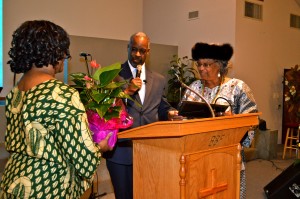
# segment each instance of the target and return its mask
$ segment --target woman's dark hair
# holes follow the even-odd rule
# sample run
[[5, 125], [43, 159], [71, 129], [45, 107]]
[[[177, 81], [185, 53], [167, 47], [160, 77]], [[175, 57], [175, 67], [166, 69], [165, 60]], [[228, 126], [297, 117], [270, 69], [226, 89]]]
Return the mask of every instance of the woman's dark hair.
[[58, 64], [58, 61], [70, 56], [69, 51], [70, 41], [69, 36], [65, 30], [61, 27], [49, 21], [41, 20], [36, 20], [32, 21], [27, 21], [23, 23], [20, 27], [16, 29], [12, 36], [13, 38], [11, 43], [11, 47], [9, 53], [8, 53], [11, 59], [7, 62], [10, 66], [12, 72], [17, 73], [24, 73], [30, 70], [34, 64], [37, 68], [38, 67], [48, 66], [50, 63], [53, 67]]

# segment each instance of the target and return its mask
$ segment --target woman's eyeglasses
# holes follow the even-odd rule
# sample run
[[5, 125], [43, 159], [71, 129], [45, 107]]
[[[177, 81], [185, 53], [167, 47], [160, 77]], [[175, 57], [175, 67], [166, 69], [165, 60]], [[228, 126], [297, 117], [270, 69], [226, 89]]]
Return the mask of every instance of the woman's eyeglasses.
[[213, 64], [217, 62], [218, 61], [214, 61], [210, 63], [201, 63], [197, 61], [195, 61], [195, 65], [198, 67], [204, 66], [202, 67], [207, 68], [209, 67]]

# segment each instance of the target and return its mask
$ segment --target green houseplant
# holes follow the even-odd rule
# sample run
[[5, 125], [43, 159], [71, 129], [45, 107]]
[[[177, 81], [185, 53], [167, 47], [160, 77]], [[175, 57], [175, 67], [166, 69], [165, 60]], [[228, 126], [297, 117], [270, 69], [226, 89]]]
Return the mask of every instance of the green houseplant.
[[170, 104], [174, 107], [176, 107], [180, 101], [184, 92], [185, 89], [181, 86], [181, 84], [178, 79], [175, 75], [176, 72], [183, 83], [184, 82], [187, 85], [191, 84], [192, 82], [196, 80], [196, 75], [197, 71], [193, 68], [193, 63], [192, 59], [189, 59], [188, 56], [180, 57], [177, 56], [179, 55], [173, 55], [172, 59], [170, 62], [170, 68], [168, 71], [170, 78], [168, 81], [168, 86], [167, 99]]
[[[121, 99], [124, 98], [133, 100], [130, 96], [124, 93], [122, 89], [123, 85], [129, 83], [126, 81], [115, 81], [116, 78], [121, 70], [121, 63], [116, 63], [102, 68], [96, 61], [91, 59], [89, 63], [86, 55], [85, 58], [87, 73], [79, 72], [70, 74], [71, 80], [75, 83], [74, 87], [79, 91], [80, 98], [86, 110], [89, 127], [93, 134], [93, 138], [94, 142], [98, 142], [104, 139], [110, 132], [112, 134], [108, 141], [108, 145], [111, 147], [115, 146], [119, 129], [130, 127], [133, 123], [133, 118], [129, 116]], [[90, 72], [96, 70], [92, 73]]]
[[121, 63], [116, 63], [105, 67], [101, 67], [94, 59], [90, 62], [91, 68], [97, 69], [92, 75], [87, 64], [87, 74], [82, 72], [74, 73], [70, 74], [72, 80], [75, 84], [74, 88], [78, 89], [80, 92], [80, 98], [86, 109], [87, 110], [92, 110], [98, 113], [100, 117], [106, 119], [104, 120], [109, 120], [115, 117], [119, 117], [119, 113], [122, 107], [118, 106], [114, 106], [116, 100], [122, 98], [126, 98], [131, 99], [129, 95], [125, 94], [120, 87], [127, 83], [126, 81], [116, 82], [114, 80], [117, 76], [121, 69]]

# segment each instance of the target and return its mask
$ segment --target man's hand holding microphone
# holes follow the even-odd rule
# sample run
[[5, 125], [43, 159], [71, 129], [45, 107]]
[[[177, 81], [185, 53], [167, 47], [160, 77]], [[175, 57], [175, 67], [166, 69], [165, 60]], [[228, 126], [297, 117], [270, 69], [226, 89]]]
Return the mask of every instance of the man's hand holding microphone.
[[126, 88], [124, 92], [129, 95], [132, 95], [140, 89], [141, 89], [142, 85], [142, 81], [140, 77], [142, 71], [142, 67], [141, 65], [137, 65], [137, 68], [136, 77], [132, 79], [131, 80], [129, 83], [128, 87]]

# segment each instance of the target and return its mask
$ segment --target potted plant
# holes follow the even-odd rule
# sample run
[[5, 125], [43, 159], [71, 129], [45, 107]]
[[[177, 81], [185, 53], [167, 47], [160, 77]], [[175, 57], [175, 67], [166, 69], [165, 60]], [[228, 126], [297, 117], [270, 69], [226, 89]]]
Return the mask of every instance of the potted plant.
[[185, 89], [181, 86], [181, 84], [175, 74], [176, 73], [179, 77], [181, 81], [187, 85], [189, 85], [194, 81], [197, 79], [196, 76], [197, 71], [193, 68], [193, 60], [188, 58], [188, 56], [181, 57], [181, 58], [177, 55], [173, 55], [173, 57], [171, 61], [170, 62], [170, 68], [168, 71], [169, 76], [170, 74], [170, 78], [168, 82], [167, 100], [173, 107], [177, 107], [177, 106], [181, 99]]
[[90, 129], [93, 134], [93, 138], [94, 142], [98, 142], [105, 138], [108, 133], [112, 133], [112, 135], [108, 141], [109, 146], [113, 147], [116, 143], [118, 130], [121, 128], [127, 128], [131, 126], [133, 122], [133, 118], [128, 115], [121, 99], [124, 98], [133, 100], [130, 96], [124, 93], [121, 87], [128, 82], [126, 81], [114, 81], [121, 69], [121, 63], [116, 63], [102, 68], [96, 61], [92, 59], [88, 61], [87, 56], [91, 56], [89, 53], [85, 58], [87, 73], [78, 72], [70, 74], [72, 80], [75, 84], [74, 86], [79, 92], [81, 101], [85, 107]]

